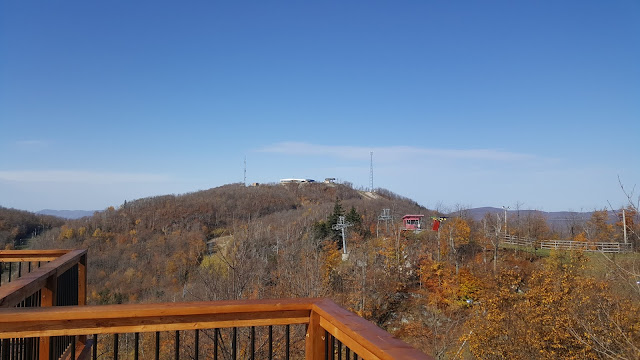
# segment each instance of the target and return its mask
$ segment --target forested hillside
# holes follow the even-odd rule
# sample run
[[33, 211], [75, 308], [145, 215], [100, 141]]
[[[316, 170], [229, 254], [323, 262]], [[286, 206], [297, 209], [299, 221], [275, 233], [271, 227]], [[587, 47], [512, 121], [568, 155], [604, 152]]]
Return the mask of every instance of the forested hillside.
[[[480, 221], [460, 216], [443, 221], [438, 231], [400, 231], [400, 218], [406, 214], [439, 215], [407, 199], [383, 190], [368, 195], [341, 184], [294, 184], [250, 187], [234, 184], [189, 194], [161, 196], [133, 201], [79, 220], [69, 221], [33, 240], [32, 248], [85, 248], [89, 250], [89, 302], [96, 304], [112, 303], [326, 296], [438, 358], [601, 358], [614, 354], [620, 358], [638, 358], [640, 351], [640, 279], [636, 254], [619, 255], [615, 258], [577, 253], [543, 253], [500, 248], [497, 241], [504, 229], [499, 217], [489, 215]], [[535, 234], [547, 238], [558, 237], [544, 221], [534, 217], [509, 232]], [[576, 236], [618, 236], [614, 225], [602, 225], [597, 217]], [[331, 226], [342, 215], [353, 225], [347, 231], [348, 258], [341, 255], [342, 239]], [[377, 219], [384, 208], [391, 209], [393, 221], [387, 225]], [[627, 220], [632, 230], [637, 238], [637, 224]]]
[[[205, 272], [221, 266], [221, 262], [235, 273], [224, 276], [235, 276], [237, 288], [192, 296], [216, 298], [246, 298], [250, 290], [270, 291], [263, 296], [286, 296], [286, 291], [270, 289], [256, 279], [251, 279], [251, 284], [245, 282], [258, 266], [264, 267], [264, 274], [269, 274], [285, 261], [298, 261], [323, 255], [324, 238], [316, 238], [318, 227], [312, 226], [324, 220], [333, 211], [337, 201], [345, 210], [356, 209], [360, 220], [369, 227], [374, 224], [382, 208], [393, 208], [396, 214], [426, 211], [411, 201], [390, 193], [373, 199], [363, 196], [351, 187], [338, 184], [271, 185], [254, 187], [232, 184], [204, 191], [177, 196], [171, 195], [147, 198], [125, 203], [119, 209], [109, 208], [90, 217], [68, 222], [57, 230], [51, 231], [31, 244], [33, 248], [43, 247], [68, 248], [80, 247], [89, 249], [90, 285], [95, 291], [91, 300], [100, 303], [131, 301], [155, 301], [172, 299], [175, 294], [187, 296], [189, 286]], [[360, 225], [357, 233], [349, 233], [350, 241], [372, 236], [372, 229]], [[318, 286], [295, 290], [295, 296], [317, 296], [323, 292]], [[207, 256], [207, 241], [214, 256]], [[273, 282], [278, 288], [283, 285]]]
[[45, 215], [37, 215], [30, 212], [20, 210], [5, 208], [0, 206], [0, 249], [12, 249], [20, 246], [31, 237], [41, 233], [46, 230], [61, 226], [64, 222], [63, 219]]

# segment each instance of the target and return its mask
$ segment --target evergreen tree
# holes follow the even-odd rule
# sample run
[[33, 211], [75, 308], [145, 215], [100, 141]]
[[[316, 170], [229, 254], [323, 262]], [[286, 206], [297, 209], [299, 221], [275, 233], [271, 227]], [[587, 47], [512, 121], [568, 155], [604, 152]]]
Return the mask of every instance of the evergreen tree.
[[327, 220], [329, 227], [330, 228], [337, 223], [340, 216], [344, 216], [345, 214], [340, 201], [337, 197], [336, 199], [333, 211], [329, 216]]
[[353, 225], [352, 229], [358, 233], [362, 235], [362, 218], [353, 205], [350, 210], [346, 215], [345, 217], [345, 221], [350, 223]]

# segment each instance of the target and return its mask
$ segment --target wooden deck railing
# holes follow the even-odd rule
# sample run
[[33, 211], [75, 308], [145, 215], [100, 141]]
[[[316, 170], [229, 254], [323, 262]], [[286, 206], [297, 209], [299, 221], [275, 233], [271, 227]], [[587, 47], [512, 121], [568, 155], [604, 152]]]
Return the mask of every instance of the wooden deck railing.
[[0, 286], [0, 308], [19, 306], [24, 301], [39, 293], [39, 306], [86, 305], [86, 250], [2, 250], [0, 254], [0, 265], [17, 263], [19, 268], [23, 268], [22, 264], [26, 264], [20, 276], [11, 281], [11, 277]]
[[[60, 336], [78, 336], [98, 334], [149, 333], [203, 329], [211, 329], [302, 324], [306, 325], [305, 344], [305, 359], [335, 358], [329, 353], [337, 353], [337, 349], [329, 350], [328, 340], [332, 337], [344, 345], [344, 352], [355, 354], [361, 359], [430, 359], [427, 356], [364, 319], [343, 309], [328, 299], [280, 299], [276, 300], [250, 300], [183, 303], [109, 305], [97, 306], [7, 309], [0, 309], [0, 339]], [[246, 358], [252, 358], [249, 351], [245, 351]], [[117, 359], [117, 352], [109, 354]], [[180, 350], [176, 348], [176, 354], [180, 354]]]
[[[0, 252], [0, 268], [8, 267], [4, 280], [0, 287], [0, 309], [6, 312], [13, 312], [17, 308], [24, 309], [60, 307], [65, 306], [82, 306], [86, 304], [86, 276], [87, 250], [6, 250]], [[71, 345], [76, 343], [82, 348], [86, 343], [86, 336], [81, 336], [75, 339], [68, 336], [44, 336], [37, 338], [2, 338], [0, 345], [0, 355], [2, 360], [9, 359], [42, 359], [59, 358]]]
[[[52, 280], [74, 266], [82, 264], [83, 275], [86, 268], [86, 251], [77, 252], [71, 251], [60, 255], [48, 263], [6, 286], [0, 288], [0, 300], [4, 299], [4, 308], [0, 307], [0, 359], [79, 359], [118, 358], [119, 352], [134, 358], [167, 358], [167, 340], [174, 346], [172, 358], [217, 358], [219, 349], [225, 359], [288, 358], [324, 359], [432, 359], [368, 321], [340, 307], [330, 300], [316, 298], [298, 299], [250, 300], [204, 302], [84, 306], [12, 307], [35, 290], [50, 292]], [[47, 341], [62, 336], [69, 340], [77, 346], [63, 346], [61, 354], [46, 350], [52, 347]], [[78, 285], [84, 303], [86, 275], [78, 276]], [[39, 351], [19, 352], [35, 342], [40, 344]], [[290, 330], [296, 327], [299, 338], [290, 342]], [[280, 338], [272, 336], [274, 327], [283, 328]], [[140, 343], [144, 337], [147, 353], [140, 350]], [[238, 328], [247, 336], [238, 341]], [[124, 346], [119, 338], [134, 339]], [[298, 352], [289, 351], [290, 343], [297, 346]], [[256, 343], [262, 343], [265, 347], [256, 352]], [[34, 260], [36, 255], [16, 259]], [[214, 334], [206, 339], [201, 334]], [[155, 340], [155, 350], [149, 345]]]

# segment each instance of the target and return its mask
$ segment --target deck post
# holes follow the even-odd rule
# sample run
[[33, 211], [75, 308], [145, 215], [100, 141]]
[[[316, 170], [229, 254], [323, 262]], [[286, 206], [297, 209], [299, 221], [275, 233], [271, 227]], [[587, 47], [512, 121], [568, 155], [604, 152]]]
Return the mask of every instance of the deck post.
[[[87, 299], [87, 278], [86, 274], [87, 266], [87, 253], [81, 256], [78, 262], [78, 282], [77, 286], [78, 292], [78, 306], [82, 306], [86, 305]], [[77, 337], [79, 342], [86, 345], [87, 339], [87, 335], [81, 335]]]
[[[47, 278], [45, 286], [41, 290], [41, 307], [49, 307], [56, 306], [57, 288], [57, 276], [58, 275], [54, 274]], [[50, 350], [50, 337], [43, 336], [39, 338], [39, 360], [49, 360]]]
[[326, 337], [325, 330], [320, 325], [320, 315], [316, 312], [312, 310], [310, 316], [310, 320], [307, 327], [305, 347], [306, 348], [305, 355], [305, 360], [321, 360], [325, 359], [325, 345]]

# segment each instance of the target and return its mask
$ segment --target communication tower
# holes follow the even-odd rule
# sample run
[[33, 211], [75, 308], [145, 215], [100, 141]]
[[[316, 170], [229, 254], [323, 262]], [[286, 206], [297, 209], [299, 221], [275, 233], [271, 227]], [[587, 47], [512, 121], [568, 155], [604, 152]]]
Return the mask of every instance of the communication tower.
[[372, 192], [374, 191], [373, 172], [373, 151], [371, 151], [370, 154], [370, 192]]

